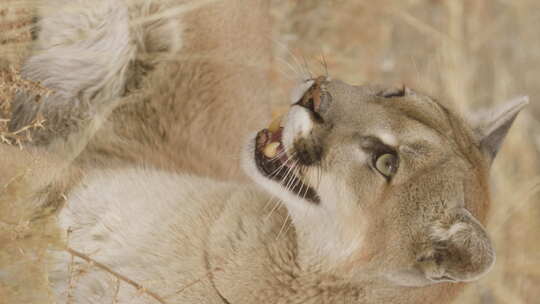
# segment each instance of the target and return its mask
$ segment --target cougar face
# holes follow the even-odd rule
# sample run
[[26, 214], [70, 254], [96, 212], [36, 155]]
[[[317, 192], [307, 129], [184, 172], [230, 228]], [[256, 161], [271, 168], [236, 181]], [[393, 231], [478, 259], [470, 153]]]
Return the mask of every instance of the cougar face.
[[248, 174], [260, 185], [283, 202], [288, 209], [298, 237], [300, 255], [305, 254], [306, 263], [329, 265], [376, 276], [393, 284], [415, 286], [446, 281], [456, 282], [474, 280], [487, 271], [495, 261], [493, 247], [484, 229], [475, 216], [483, 220], [489, 199], [485, 183], [489, 167], [501, 140], [518, 110], [508, 112], [498, 121], [491, 124], [490, 131], [485, 134], [469, 126], [447, 109], [433, 99], [407, 89], [386, 89], [374, 86], [352, 86], [342, 82], [320, 77], [303, 83], [293, 95], [292, 106], [282, 120], [257, 133], [245, 155], [244, 164]]

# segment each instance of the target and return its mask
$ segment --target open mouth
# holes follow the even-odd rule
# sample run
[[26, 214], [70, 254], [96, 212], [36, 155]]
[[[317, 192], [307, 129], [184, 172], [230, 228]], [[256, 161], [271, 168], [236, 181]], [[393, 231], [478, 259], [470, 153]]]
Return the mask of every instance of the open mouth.
[[304, 183], [295, 173], [295, 167], [297, 163], [294, 159], [290, 158], [285, 150], [281, 140], [283, 128], [278, 126], [271, 126], [267, 129], [264, 129], [258, 132], [256, 138], [256, 145], [254, 155], [257, 168], [264, 176], [279, 183], [285, 188], [298, 196], [316, 204], [320, 203], [320, 198], [314, 189], [310, 186]]

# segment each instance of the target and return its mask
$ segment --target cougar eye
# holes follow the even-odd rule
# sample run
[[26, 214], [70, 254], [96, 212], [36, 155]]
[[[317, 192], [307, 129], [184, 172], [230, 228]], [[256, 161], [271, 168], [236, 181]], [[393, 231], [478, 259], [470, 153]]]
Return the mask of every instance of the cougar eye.
[[391, 153], [385, 153], [378, 156], [375, 161], [375, 168], [383, 175], [388, 178], [395, 174], [397, 170], [398, 166], [398, 159], [396, 155]]

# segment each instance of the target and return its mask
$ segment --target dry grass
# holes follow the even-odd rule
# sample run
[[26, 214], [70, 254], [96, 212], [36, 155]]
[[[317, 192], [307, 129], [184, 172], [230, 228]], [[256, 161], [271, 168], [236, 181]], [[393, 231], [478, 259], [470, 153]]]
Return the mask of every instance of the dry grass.
[[16, 145], [22, 148], [24, 143], [32, 141], [31, 135], [33, 130], [44, 127], [44, 118], [38, 114], [34, 120], [29, 124], [17, 130], [9, 130], [8, 126], [12, 115], [12, 108], [11, 101], [17, 92], [24, 91], [31, 91], [36, 93], [35, 102], [38, 103], [42, 97], [46, 97], [53, 92], [37, 83], [23, 79], [18, 72], [12, 65], [8, 69], [0, 70], [0, 143]]
[[[540, 289], [536, 288], [540, 280], [540, 203], [538, 193], [540, 189], [539, 131], [540, 97], [540, 42], [537, 31], [540, 5], [535, 0], [512, 1], [421, 0], [391, 1], [316, 0], [310, 1], [276, 0], [271, 3], [274, 25], [275, 54], [292, 64], [294, 69], [298, 66], [290, 57], [289, 50], [307, 62], [312, 70], [321, 69], [317, 59], [323, 54], [327, 61], [330, 75], [352, 83], [368, 83], [404, 84], [425, 91], [464, 110], [473, 110], [500, 103], [517, 95], [528, 94], [531, 98], [532, 104], [518, 119], [495, 163], [493, 170], [493, 204], [488, 229], [494, 239], [498, 255], [496, 266], [486, 277], [470, 285], [456, 303], [534, 303], [540, 296]], [[33, 1], [5, 0], [0, 4], [0, 100], [6, 102], [18, 88], [36, 84], [24, 82], [9, 67], [19, 67], [21, 61], [28, 53], [28, 47]], [[17, 231], [36, 231], [34, 224], [23, 219], [9, 225], [1, 223], [0, 242], [23, 262], [31, 264], [41, 257], [45, 246], [38, 241], [46, 239], [47, 234], [37, 233], [33, 238], [21, 238]], [[281, 74], [291, 74], [287, 64], [278, 62], [276, 80], [276, 108], [281, 101], [287, 100], [285, 90], [287, 82], [282, 80]], [[46, 288], [46, 280], [43, 276], [43, 269], [35, 269], [35, 275], [28, 274], [26, 279], [40, 288]], [[26, 139], [22, 134], [6, 134], [4, 121], [0, 120], [0, 134], [9, 142], [16, 143]], [[8, 286], [0, 286], [0, 300], [7, 292], [16, 292], [16, 281]], [[3, 102], [0, 119], [8, 119], [9, 105]], [[18, 248], [28, 248], [28, 252], [17, 252]]]

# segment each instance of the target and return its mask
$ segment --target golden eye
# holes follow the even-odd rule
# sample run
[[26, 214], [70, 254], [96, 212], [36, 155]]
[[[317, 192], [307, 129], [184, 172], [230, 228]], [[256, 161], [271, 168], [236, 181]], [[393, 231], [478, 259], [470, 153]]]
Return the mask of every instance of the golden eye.
[[389, 153], [385, 153], [378, 156], [375, 162], [375, 166], [378, 171], [383, 175], [386, 177], [390, 177], [396, 173], [398, 166], [398, 159], [396, 155], [394, 154]]

